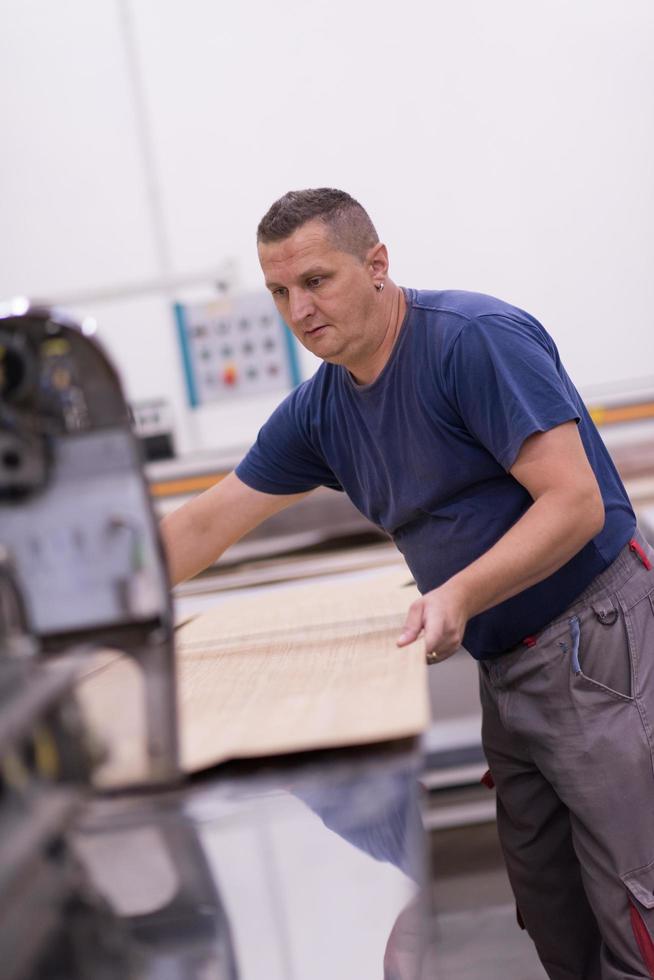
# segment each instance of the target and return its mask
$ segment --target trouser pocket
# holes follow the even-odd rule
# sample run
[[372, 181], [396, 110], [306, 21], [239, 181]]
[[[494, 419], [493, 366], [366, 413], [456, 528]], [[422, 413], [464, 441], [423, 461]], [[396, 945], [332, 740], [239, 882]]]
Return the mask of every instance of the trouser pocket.
[[654, 861], [650, 864], [622, 876], [622, 880], [627, 890], [629, 897], [631, 926], [644, 964], [650, 977], [654, 979]]
[[592, 686], [616, 697], [631, 699], [633, 691], [633, 668], [627, 627], [623, 610], [617, 598], [613, 597], [592, 604], [581, 614], [570, 619], [571, 668], [579, 683]]

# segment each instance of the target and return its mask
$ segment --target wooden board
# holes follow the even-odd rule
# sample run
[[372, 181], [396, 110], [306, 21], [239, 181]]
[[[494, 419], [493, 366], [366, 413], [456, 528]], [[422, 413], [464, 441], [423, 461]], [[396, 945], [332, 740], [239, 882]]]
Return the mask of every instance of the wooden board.
[[[223, 599], [215, 609], [191, 620], [177, 631], [178, 695], [182, 766], [187, 773], [205, 769], [228, 759], [266, 756], [312, 749], [371, 743], [419, 734], [428, 725], [429, 715], [423, 645], [421, 641], [399, 651], [395, 644], [407, 610], [417, 593], [404, 567], [359, 578], [312, 582]], [[144, 759], [134, 742], [143, 725], [133, 717], [137, 700], [133, 662], [113, 656], [82, 680], [79, 691], [88, 716], [107, 733], [112, 724], [118, 729], [110, 739], [119, 743], [99, 776], [103, 785], [133, 780]]]

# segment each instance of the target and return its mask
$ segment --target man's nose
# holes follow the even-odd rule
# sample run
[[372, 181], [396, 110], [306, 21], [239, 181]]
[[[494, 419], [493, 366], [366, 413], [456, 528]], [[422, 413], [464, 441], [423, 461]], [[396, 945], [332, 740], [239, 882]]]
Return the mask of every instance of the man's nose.
[[304, 290], [292, 290], [289, 295], [289, 314], [292, 323], [299, 324], [306, 319], [307, 316], [314, 312], [314, 306], [311, 294]]

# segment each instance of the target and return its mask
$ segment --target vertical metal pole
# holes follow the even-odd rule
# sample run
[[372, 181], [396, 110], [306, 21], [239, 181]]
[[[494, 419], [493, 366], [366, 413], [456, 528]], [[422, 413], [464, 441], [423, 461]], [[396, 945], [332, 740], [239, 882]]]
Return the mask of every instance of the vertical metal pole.
[[170, 284], [172, 273], [172, 258], [163, 209], [160, 180], [157, 171], [156, 160], [153, 146], [152, 129], [148, 111], [142, 72], [139, 60], [135, 29], [129, 0], [117, 0], [118, 11], [125, 50], [128, 73], [133, 97], [137, 135], [143, 167], [145, 186], [152, 223], [155, 246], [160, 272], [165, 284], [163, 288], [172, 302], [172, 291]]

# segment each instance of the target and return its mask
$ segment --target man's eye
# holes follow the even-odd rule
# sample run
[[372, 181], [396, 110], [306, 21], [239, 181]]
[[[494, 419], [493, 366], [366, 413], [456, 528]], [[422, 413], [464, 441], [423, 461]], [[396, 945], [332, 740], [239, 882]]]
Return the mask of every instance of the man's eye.
[[315, 276], [317, 277], [313, 277], [307, 281], [307, 285], [311, 288], [317, 288], [323, 282], [323, 277], [319, 276]]
[[278, 287], [272, 290], [272, 296], [280, 298], [286, 295], [286, 289], [283, 287]]

